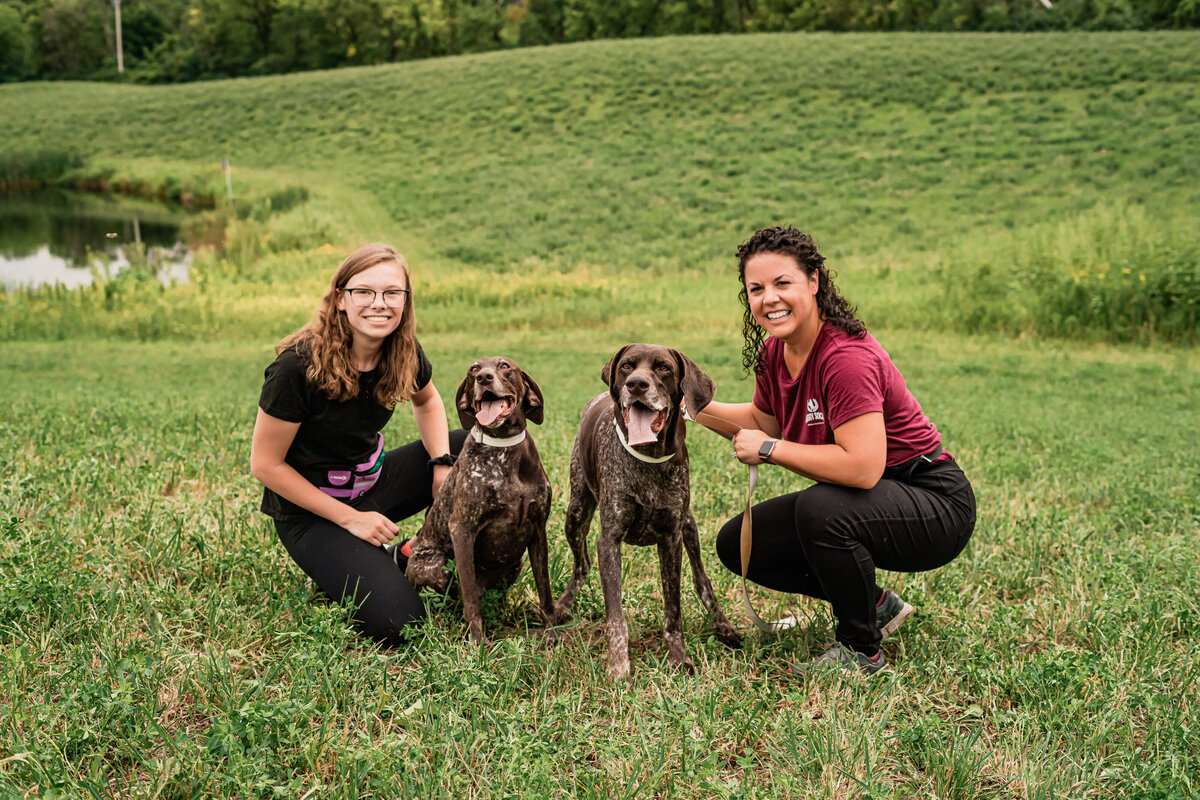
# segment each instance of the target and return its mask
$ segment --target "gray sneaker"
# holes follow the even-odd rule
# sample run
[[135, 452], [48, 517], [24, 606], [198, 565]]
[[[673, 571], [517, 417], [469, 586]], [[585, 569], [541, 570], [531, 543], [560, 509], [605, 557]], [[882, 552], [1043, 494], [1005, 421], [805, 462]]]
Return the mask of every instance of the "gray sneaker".
[[885, 590], [883, 601], [876, 609], [878, 627], [883, 638], [889, 637], [895, 633], [906, 618], [912, 614], [915, 609], [891, 590]]
[[886, 665], [886, 657], [881, 649], [874, 660], [847, 647], [839, 642], [835, 642], [821, 655], [805, 663], [789, 668], [788, 671], [792, 676], [801, 677], [818, 673], [828, 670], [846, 672], [854, 672], [869, 676], [880, 672]]

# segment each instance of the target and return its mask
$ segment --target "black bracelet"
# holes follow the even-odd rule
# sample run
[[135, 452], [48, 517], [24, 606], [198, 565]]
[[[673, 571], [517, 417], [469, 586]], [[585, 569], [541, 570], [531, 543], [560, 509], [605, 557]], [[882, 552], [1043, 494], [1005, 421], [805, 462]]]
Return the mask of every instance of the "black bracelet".
[[437, 465], [453, 466], [457, 460], [457, 456], [447, 453], [437, 457], [429, 459], [428, 466], [431, 468]]

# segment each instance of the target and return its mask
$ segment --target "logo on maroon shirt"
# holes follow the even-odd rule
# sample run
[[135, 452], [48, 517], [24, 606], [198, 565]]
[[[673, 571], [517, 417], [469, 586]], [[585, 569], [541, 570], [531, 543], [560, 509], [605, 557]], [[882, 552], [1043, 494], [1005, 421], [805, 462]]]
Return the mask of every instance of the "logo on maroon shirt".
[[808, 425], [820, 424], [824, 422], [824, 415], [819, 409], [819, 405], [817, 399], [809, 399], [807, 402], [807, 413], [805, 419], [805, 424]]

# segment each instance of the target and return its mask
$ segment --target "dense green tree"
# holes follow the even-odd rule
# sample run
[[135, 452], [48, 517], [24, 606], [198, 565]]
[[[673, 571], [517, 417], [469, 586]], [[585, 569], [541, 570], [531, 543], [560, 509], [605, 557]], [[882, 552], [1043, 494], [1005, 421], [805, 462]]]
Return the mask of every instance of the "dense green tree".
[[147, 5], [129, 4], [122, 2], [122, 13], [123, 43], [127, 68], [143, 60], [163, 42], [167, 34], [167, 24], [159, 10]]
[[1174, 9], [1163, 8], [1164, 11], [1170, 10], [1170, 14], [1164, 14], [1162, 19], [1171, 20], [1169, 24], [1175, 27], [1200, 27], [1200, 0], [1182, 0], [1178, 3], [1164, 2], [1159, 2], [1151, 4], [1156, 8], [1174, 5]]
[[518, 44], [523, 46], [551, 44], [566, 41], [564, 23], [564, 0], [524, 0], [513, 6], [515, 21], [518, 27]]
[[0, 81], [9, 81], [20, 80], [26, 76], [29, 69], [29, 60], [31, 45], [29, 33], [18, 9], [6, 4], [0, 4]]
[[30, 25], [32, 37], [36, 48], [35, 71], [42, 76], [76, 78], [92, 76], [100, 72], [108, 72], [109, 64], [115, 64], [109, 33], [112, 24], [108, 18], [110, 7], [95, 0], [45, 0], [34, 6]]
[[[730, 32], [915, 30], [948, 31], [1113, 30], [1200, 26], [1200, 0], [1056, 0], [1049, 10], [1036, 0], [123, 0], [124, 55], [133, 80], [174, 81], [385, 63], [440, 55], [606, 38]], [[0, 0], [0, 80], [76, 77], [115, 78], [112, 0]]]

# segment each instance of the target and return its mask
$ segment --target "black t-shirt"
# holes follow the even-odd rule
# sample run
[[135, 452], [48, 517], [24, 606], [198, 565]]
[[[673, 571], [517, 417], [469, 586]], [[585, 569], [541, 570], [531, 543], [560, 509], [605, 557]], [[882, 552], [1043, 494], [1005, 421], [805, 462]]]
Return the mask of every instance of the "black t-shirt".
[[[323, 491], [347, 502], [357, 499], [374, 481], [383, 456], [381, 430], [391, 418], [392, 410], [379, 404], [372, 395], [380, 377], [377, 370], [359, 373], [359, 396], [344, 402], [333, 402], [306, 378], [307, 359], [294, 348], [287, 348], [266, 369], [259, 407], [270, 416], [289, 422], [299, 422], [300, 426], [285, 458], [285, 462]], [[277, 520], [292, 521], [312, 518], [311, 513], [264, 487], [261, 511]], [[420, 391], [432, 378], [432, 365], [417, 342], [418, 369], [413, 388]]]

